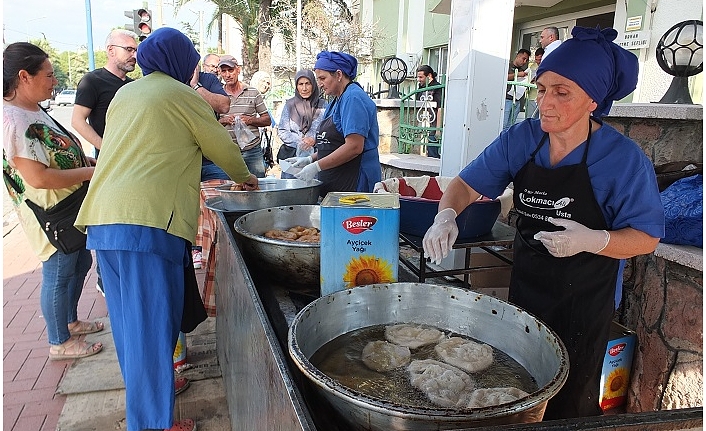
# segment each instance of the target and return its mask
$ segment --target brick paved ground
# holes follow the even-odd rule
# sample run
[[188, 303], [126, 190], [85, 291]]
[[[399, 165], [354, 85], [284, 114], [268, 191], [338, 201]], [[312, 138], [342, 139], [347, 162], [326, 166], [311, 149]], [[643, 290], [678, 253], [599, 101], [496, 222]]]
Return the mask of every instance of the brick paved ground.
[[[28, 245], [24, 233], [11, 212], [3, 211], [3, 250], [3, 431], [54, 431], [67, 396], [55, 394], [59, 382], [73, 361], [48, 361], [49, 346], [45, 334], [45, 323], [42, 316], [39, 303], [41, 279], [41, 264]], [[91, 319], [108, 316], [104, 299], [96, 290], [95, 264], [87, 278], [78, 309], [79, 319]]]

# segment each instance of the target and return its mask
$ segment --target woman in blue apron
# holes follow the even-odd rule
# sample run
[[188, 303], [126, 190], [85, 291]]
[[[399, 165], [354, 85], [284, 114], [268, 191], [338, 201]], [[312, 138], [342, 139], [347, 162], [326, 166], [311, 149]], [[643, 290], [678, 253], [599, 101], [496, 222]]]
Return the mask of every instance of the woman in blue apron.
[[334, 100], [328, 105], [323, 115], [323, 120], [316, 135], [316, 152], [313, 156], [286, 159], [296, 167], [304, 167], [295, 177], [307, 181], [316, 177], [323, 182], [320, 193], [323, 198], [329, 191], [349, 191], [372, 192], [375, 183], [381, 181], [381, 170], [378, 151], [379, 130], [376, 105], [354, 79], [357, 74], [357, 60], [348, 53], [323, 51], [318, 54], [314, 69], [318, 83], [327, 95], [334, 96]]
[[[481, 195], [498, 196], [510, 182], [514, 182], [514, 205], [519, 215], [513, 252], [514, 262], [509, 295], [509, 301], [530, 312], [556, 331], [568, 350], [569, 376], [561, 391], [549, 401], [544, 418], [549, 419], [600, 415], [599, 394], [600, 374], [614, 308], [615, 285], [620, 273], [620, 259], [653, 252], [664, 231], [664, 216], [652, 164], [636, 144], [599, 119], [610, 110], [612, 102], [628, 95], [636, 87], [638, 64], [635, 56], [612, 42], [618, 34], [612, 29], [603, 30], [575, 27], [570, 38], [541, 64], [537, 72], [538, 102], [541, 118], [525, 120], [504, 132], [453, 180], [443, 195], [435, 222], [424, 237], [424, 250], [437, 263], [447, 255], [457, 236], [455, 216]], [[584, 59], [590, 59], [593, 67], [587, 68]]]

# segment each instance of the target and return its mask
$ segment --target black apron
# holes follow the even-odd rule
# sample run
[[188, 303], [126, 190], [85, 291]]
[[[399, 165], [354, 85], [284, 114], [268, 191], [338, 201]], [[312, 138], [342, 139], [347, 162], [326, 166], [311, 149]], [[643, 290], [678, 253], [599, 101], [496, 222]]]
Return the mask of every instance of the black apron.
[[614, 296], [619, 260], [586, 252], [563, 258], [553, 257], [539, 241], [533, 239], [533, 235], [539, 231], [555, 231], [563, 229], [546, 221], [546, 217], [571, 219], [592, 229], [609, 229], [593, 192], [586, 162], [589, 149], [591, 129], [590, 123], [582, 163], [553, 169], [542, 168], [535, 163], [536, 155], [549, 136], [545, 133], [531, 157], [515, 177], [514, 205], [520, 216], [517, 223], [517, 232], [514, 242], [514, 262], [509, 294], [509, 301], [532, 313], [557, 333], [568, 350], [570, 365], [567, 382], [556, 396], [550, 399], [544, 416], [545, 420], [596, 415], [602, 414], [599, 404], [600, 375], [614, 309]]
[[[318, 174], [318, 179], [323, 181], [319, 192], [321, 197], [325, 197], [328, 192], [357, 191], [362, 155], [362, 153], [340, 166], [329, 169], [323, 170]], [[333, 115], [331, 115], [320, 124], [316, 137], [316, 146], [319, 160], [329, 155], [345, 143], [345, 137], [337, 130], [333, 121]], [[354, 82], [349, 82], [343, 92], [344, 94], [346, 89]], [[336, 104], [336, 99], [332, 103]]]

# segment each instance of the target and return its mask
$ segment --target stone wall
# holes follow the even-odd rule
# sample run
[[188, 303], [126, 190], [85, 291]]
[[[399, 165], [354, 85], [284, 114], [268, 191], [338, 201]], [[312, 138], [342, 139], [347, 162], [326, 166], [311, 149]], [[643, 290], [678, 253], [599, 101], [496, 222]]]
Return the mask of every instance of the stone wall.
[[604, 122], [615, 128], [621, 133], [629, 137], [642, 147], [646, 154], [655, 165], [676, 161], [703, 161], [703, 140], [702, 105], [629, 104], [615, 104], [612, 109], [609, 116], [604, 118]]
[[634, 361], [627, 407], [627, 412], [643, 412], [703, 406], [703, 271], [651, 254], [631, 258], [626, 268], [621, 323], [637, 332], [638, 343]]

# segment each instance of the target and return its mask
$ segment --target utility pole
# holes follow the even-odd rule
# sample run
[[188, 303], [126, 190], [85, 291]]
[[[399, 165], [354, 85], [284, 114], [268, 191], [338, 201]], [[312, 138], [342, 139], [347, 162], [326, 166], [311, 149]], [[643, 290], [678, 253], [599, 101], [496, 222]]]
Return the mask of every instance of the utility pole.
[[87, 48], [89, 67], [89, 71], [93, 71], [95, 68], [95, 63], [93, 47], [92, 25], [91, 4], [90, 0], [85, 0], [86, 17], [87, 29]]
[[296, 24], [297, 28], [296, 29], [296, 46], [295, 50], [296, 54], [296, 71], [301, 70], [301, 56], [300, 49], [301, 41], [302, 19], [302, 0], [298, 0], [296, 5], [297, 9]]
[[200, 50], [200, 54], [202, 59], [206, 54], [206, 50], [204, 34], [204, 14], [203, 10], [200, 10], [199, 13], [200, 33], [199, 38], [200, 36], [199, 44]]
[[156, 5], [156, 10], [157, 28], [161, 28], [163, 26], [162, 7], [162, 0], [157, 0]]

